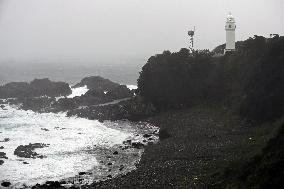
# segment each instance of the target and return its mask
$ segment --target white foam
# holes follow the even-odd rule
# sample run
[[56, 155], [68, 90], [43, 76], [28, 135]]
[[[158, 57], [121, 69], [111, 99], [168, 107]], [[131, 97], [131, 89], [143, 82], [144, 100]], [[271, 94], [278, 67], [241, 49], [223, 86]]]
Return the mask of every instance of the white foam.
[[70, 87], [72, 91], [72, 92], [73, 93], [66, 97], [69, 98], [73, 98], [74, 97], [83, 95], [89, 90], [86, 85], [82, 87], [80, 87], [74, 88]]
[[[131, 132], [117, 130], [107, 127], [102, 123], [95, 120], [90, 120], [72, 117], [68, 118], [65, 113], [53, 114], [55, 113], [43, 113], [41, 114], [29, 111], [18, 110], [10, 106], [6, 106], [7, 111], [0, 108], [0, 141], [7, 137], [11, 140], [7, 142], [1, 142], [0, 145], [5, 147], [1, 151], [6, 153], [8, 159], [4, 159], [4, 164], [0, 166], [0, 180], [8, 180], [14, 184], [18, 183], [19, 186], [24, 183], [32, 184], [41, 183], [50, 180], [57, 180], [73, 176], [79, 172], [88, 170], [97, 164], [95, 156], [91, 152], [93, 145], [99, 145], [108, 148], [116, 144], [120, 144], [127, 138], [132, 136]], [[51, 146], [34, 150], [39, 154], [48, 156], [47, 158], [41, 159], [19, 158], [13, 154], [18, 145], [26, 145], [30, 143], [42, 143], [49, 144]], [[23, 164], [23, 160], [29, 163], [30, 164]], [[49, 131], [41, 130], [48, 129]]]
[[137, 89], [137, 85], [126, 85], [128, 89], [129, 88], [130, 90]]

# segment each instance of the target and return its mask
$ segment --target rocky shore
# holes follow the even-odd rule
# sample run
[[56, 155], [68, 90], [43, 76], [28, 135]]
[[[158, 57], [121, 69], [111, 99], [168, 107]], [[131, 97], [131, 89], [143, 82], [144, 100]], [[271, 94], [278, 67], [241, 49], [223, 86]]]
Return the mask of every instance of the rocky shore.
[[[0, 91], [5, 91], [5, 97], [14, 98], [7, 101], [13, 104], [21, 104], [21, 108], [41, 112], [52, 112], [67, 111], [67, 116], [75, 116], [103, 122], [126, 119], [134, 121], [143, 121], [157, 126], [161, 132], [156, 131], [137, 133], [137, 140], [132, 139], [124, 141], [123, 145], [108, 149], [94, 146], [90, 153], [96, 153], [99, 164], [94, 169], [79, 173], [74, 178], [68, 178], [58, 181], [49, 181], [42, 185], [37, 185], [32, 188], [62, 188], [66, 187], [77, 188], [175, 188], [218, 188], [222, 171], [228, 166], [236, 162], [251, 158], [261, 150], [274, 133], [269, 124], [261, 125], [254, 129], [253, 124], [231, 111], [221, 106], [214, 106], [202, 105], [180, 110], [172, 110], [165, 112], [158, 112], [152, 104], [144, 102], [142, 98], [135, 95], [135, 91], [131, 91], [124, 86], [99, 77], [90, 77], [84, 79], [75, 86], [79, 87], [87, 85], [89, 91], [80, 97], [55, 99], [55, 95], [70, 94], [69, 87], [63, 92], [58, 92], [56, 87], [52, 93], [45, 93], [45, 89], [39, 90], [38, 95], [33, 97], [27, 97], [25, 93], [17, 92], [29, 85], [35, 86], [39, 81], [31, 82], [31, 84], [10, 84], [0, 87]], [[31, 158], [45, 158], [33, 151], [36, 148], [48, 147], [46, 144], [30, 144], [20, 146], [15, 150], [15, 154], [20, 157]], [[6, 158], [5, 152], [0, 152], [0, 166]], [[23, 96], [8, 95], [10, 90]], [[9, 183], [3, 182], [2, 186], [9, 186]], [[9, 141], [9, 139], [4, 139], [0, 143]], [[98, 177], [97, 172], [104, 173]], [[6, 106], [0, 106], [3, 110]], [[48, 79], [43, 82], [49, 83]], [[86, 180], [95, 182], [85, 182]]]
[[256, 131], [250, 123], [226, 109], [218, 107], [199, 106], [189, 109], [172, 111], [160, 114], [144, 120], [160, 127], [160, 141], [154, 145], [147, 146], [138, 165], [136, 170], [121, 176], [106, 181], [96, 182], [91, 185], [86, 185], [81, 188], [217, 188], [220, 181], [218, 177], [222, 174], [224, 169], [235, 162], [247, 160], [257, 154], [267, 141], [273, 134], [270, 125], [263, 125]]

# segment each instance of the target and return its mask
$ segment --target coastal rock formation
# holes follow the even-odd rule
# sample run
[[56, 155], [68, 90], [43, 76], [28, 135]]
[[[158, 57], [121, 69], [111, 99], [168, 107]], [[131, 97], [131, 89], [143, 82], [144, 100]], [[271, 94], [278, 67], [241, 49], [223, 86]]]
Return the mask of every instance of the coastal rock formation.
[[129, 98], [133, 96], [134, 94], [131, 90], [126, 87], [128, 86], [122, 85], [119, 86], [107, 92], [106, 95], [110, 98], [114, 99], [118, 99]]
[[37, 148], [42, 148], [50, 146], [48, 145], [50, 144], [37, 143], [31, 144], [31, 143], [27, 145], [21, 145], [16, 148], [14, 152], [14, 155], [17, 155], [18, 157], [31, 158], [41, 158], [41, 159], [45, 157], [43, 155], [39, 155], [39, 154], [33, 151]]
[[106, 120], [118, 120], [123, 119], [134, 120], [134, 121], [145, 117], [153, 115], [156, 111], [155, 107], [152, 104], [148, 103], [144, 103], [144, 101], [139, 97], [137, 96], [128, 100], [122, 101], [116, 104], [111, 104], [103, 106], [93, 106], [87, 107], [83, 109], [75, 109], [67, 112], [67, 116], [72, 116], [77, 115], [75, 116], [91, 119], [96, 119], [101, 121]]
[[[112, 102], [112, 101], [129, 98], [134, 96], [134, 93], [124, 85], [120, 85], [109, 80], [98, 76], [93, 76], [91, 77], [85, 78], [79, 83], [74, 87], [79, 87], [82, 85], [88, 85], [90, 88], [88, 92], [84, 95], [78, 96], [71, 98], [61, 98], [56, 100], [55, 96], [64, 96], [68, 95], [70, 90], [69, 86], [64, 89], [67, 84], [60, 82], [52, 82], [47, 79], [36, 79], [29, 84], [15, 84], [11, 83], [4, 86], [1, 88], [0, 86], [0, 92], [5, 89], [6, 92], [11, 90], [6, 90], [7, 86], [14, 86], [14, 91], [11, 91], [11, 94], [5, 96], [16, 97], [13, 99], [9, 99], [9, 103], [14, 104], [21, 104], [21, 108], [25, 110], [32, 110], [38, 112], [50, 112], [71, 111], [80, 107], [89, 107]], [[16, 93], [19, 95], [12, 95], [16, 91], [20, 91]]]
[[119, 84], [113, 82], [108, 79], [105, 79], [99, 76], [92, 76], [84, 78], [83, 78], [80, 83], [79, 83], [74, 86], [74, 88], [78, 87], [82, 87], [86, 85], [88, 89], [92, 90], [92, 89], [96, 90], [109, 91], [119, 86]]
[[49, 78], [46, 78], [42, 79], [36, 79], [29, 83], [23, 82], [13, 82], [0, 86], [0, 98], [16, 98], [33, 97], [48, 96], [52, 97], [59, 96], [63, 96], [71, 94], [71, 90], [68, 84], [64, 82], [53, 82], [48, 79]]

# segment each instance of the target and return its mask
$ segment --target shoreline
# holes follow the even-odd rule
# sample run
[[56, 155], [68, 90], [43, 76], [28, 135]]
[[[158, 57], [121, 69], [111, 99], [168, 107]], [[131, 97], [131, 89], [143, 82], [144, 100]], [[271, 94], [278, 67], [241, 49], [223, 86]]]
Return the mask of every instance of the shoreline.
[[238, 161], [253, 157], [256, 154], [264, 147], [267, 141], [272, 135], [271, 128], [266, 125], [258, 126], [261, 132], [255, 130], [253, 126], [248, 122], [240, 117], [225, 109], [214, 107], [202, 106], [198, 106], [182, 110], [174, 110], [162, 113], [144, 120], [154, 124], [162, 130], [167, 130], [170, 136], [153, 145], [147, 146], [136, 169], [124, 175], [109, 180], [97, 182], [81, 187], [86, 189], [93, 188], [215, 188], [218, 184], [218, 180], [216, 177], [220, 175], [224, 169], [232, 163]]
[[[156, 134], [157, 128], [152, 125], [143, 122], [139, 122], [135, 123], [130, 121], [119, 121], [113, 122], [109, 121], [105, 121], [103, 124], [106, 128], [119, 130], [123, 132], [130, 132], [132, 136], [126, 139], [120, 144], [115, 145], [110, 148], [104, 148], [103, 146], [97, 145], [93, 146], [88, 153], [94, 154], [98, 163], [99, 164], [90, 169], [75, 173], [73, 177], [66, 177], [62, 179], [58, 179], [57, 183], [62, 184], [68, 186], [72, 183], [76, 186], [81, 185], [93, 179], [98, 180], [103, 180], [111, 178], [117, 175], [123, 174], [135, 169], [135, 165], [139, 162], [143, 149], [143, 147], [149, 143], [157, 142], [157, 136]], [[40, 154], [42, 153], [37, 154], [37, 153], [33, 151], [33, 146], [38, 144], [31, 144], [27, 145], [23, 142], [21, 145], [25, 152], [22, 152], [28, 157], [23, 160], [23, 164], [29, 164], [29, 158], [33, 157], [33, 155], [37, 155], [43, 158], [45, 157]], [[38, 129], [43, 133], [47, 132], [51, 132], [50, 128], [43, 128], [39, 127]], [[44, 185], [47, 183], [53, 183], [56, 181], [50, 181], [46, 180], [40, 185]], [[8, 110], [6, 106], [2, 106], [3, 111]], [[150, 136], [152, 137], [144, 137], [144, 135]], [[1, 134], [5, 135], [5, 132], [1, 133]], [[102, 173], [98, 174], [98, 171]], [[5, 181], [10, 182], [7, 180], [2, 180]]]

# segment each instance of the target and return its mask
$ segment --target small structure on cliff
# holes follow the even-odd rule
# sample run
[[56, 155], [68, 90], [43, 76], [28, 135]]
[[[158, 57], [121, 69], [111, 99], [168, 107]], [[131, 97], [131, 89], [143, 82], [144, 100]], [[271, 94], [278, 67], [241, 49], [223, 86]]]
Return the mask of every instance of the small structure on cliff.
[[188, 35], [190, 38], [190, 43], [189, 48], [191, 52], [194, 50], [194, 38], [195, 30], [195, 26], [194, 29], [189, 31], [188, 30]]

